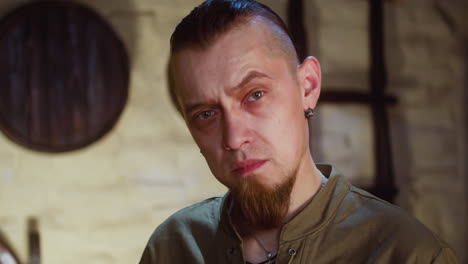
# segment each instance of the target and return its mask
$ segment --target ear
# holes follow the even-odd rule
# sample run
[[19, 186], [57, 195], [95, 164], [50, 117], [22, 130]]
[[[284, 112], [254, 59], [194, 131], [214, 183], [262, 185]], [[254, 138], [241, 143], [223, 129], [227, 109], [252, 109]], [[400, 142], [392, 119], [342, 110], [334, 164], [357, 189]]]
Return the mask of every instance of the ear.
[[318, 61], [315, 57], [309, 56], [298, 67], [298, 79], [302, 94], [303, 94], [303, 104], [304, 110], [307, 110], [308, 108], [315, 109], [320, 94], [321, 86], [321, 74], [320, 65]]

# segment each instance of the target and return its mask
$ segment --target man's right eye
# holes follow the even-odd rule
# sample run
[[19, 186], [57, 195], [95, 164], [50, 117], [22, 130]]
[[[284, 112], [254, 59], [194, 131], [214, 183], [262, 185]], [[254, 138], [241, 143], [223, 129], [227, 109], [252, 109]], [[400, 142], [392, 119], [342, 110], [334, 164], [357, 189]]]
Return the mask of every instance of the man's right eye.
[[195, 118], [199, 120], [207, 120], [209, 119], [215, 115], [215, 111], [209, 110], [211, 111], [204, 111], [196, 115]]

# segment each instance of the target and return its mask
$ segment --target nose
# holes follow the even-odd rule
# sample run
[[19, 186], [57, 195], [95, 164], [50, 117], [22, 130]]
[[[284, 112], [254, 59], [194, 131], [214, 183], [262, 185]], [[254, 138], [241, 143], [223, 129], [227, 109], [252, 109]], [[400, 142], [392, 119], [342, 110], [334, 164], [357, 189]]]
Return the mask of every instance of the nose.
[[251, 135], [250, 130], [248, 126], [247, 120], [240, 114], [232, 113], [225, 113], [223, 116], [223, 134], [222, 145], [223, 149], [230, 151], [241, 149], [243, 145], [250, 143], [251, 139]]

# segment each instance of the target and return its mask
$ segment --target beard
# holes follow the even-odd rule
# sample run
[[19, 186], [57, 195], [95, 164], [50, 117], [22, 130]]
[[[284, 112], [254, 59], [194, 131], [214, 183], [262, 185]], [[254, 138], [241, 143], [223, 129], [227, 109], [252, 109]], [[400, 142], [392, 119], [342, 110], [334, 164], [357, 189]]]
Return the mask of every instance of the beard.
[[239, 213], [240, 218], [244, 220], [246, 225], [261, 230], [276, 228], [283, 225], [287, 215], [290, 203], [290, 197], [292, 189], [296, 179], [294, 172], [283, 182], [271, 188], [268, 187], [259, 182], [253, 177], [247, 177], [240, 182], [235, 186], [231, 190], [234, 200], [234, 210]]

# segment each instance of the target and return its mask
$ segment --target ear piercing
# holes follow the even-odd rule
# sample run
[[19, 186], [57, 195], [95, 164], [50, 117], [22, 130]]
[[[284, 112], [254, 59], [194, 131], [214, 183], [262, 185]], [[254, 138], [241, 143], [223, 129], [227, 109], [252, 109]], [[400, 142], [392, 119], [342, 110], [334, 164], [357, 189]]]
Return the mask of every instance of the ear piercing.
[[306, 118], [307, 119], [308, 119], [312, 118], [315, 114], [313, 109], [309, 108], [307, 110], [306, 109], [304, 113]]

